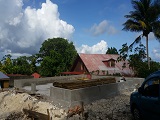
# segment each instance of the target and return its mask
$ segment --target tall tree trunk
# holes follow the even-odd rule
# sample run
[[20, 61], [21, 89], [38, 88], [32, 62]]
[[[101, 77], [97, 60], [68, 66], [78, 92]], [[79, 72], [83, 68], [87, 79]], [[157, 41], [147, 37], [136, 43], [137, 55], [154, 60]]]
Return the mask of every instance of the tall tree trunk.
[[149, 50], [148, 45], [148, 34], [146, 37], [146, 45], [147, 57], [148, 67], [150, 70], [150, 60], [149, 56], [149, 52], [148, 48]]

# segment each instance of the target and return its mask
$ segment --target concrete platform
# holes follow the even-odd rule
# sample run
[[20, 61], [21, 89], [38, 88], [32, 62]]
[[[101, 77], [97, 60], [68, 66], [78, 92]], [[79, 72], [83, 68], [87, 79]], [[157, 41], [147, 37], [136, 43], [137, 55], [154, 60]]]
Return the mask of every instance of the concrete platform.
[[134, 90], [136, 88], [137, 84], [141, 85], [141, 83], [145, 80], [142, 78], [131, 78], [133, 79], [129, 79], [125, 82], [122, 82], [107, 84], [90, 87], [83, 88], [71, 90], [62, 88], [54, 87], [54, 86], [50, 88], [50, 96], [54, 103], [62, 107], [70, 107], [72, 106], [81, 104], [82, 101], [85, 104], [87, 104], [100, 99], [107, 98], [120, 94], [125, 91], [128, 90]]

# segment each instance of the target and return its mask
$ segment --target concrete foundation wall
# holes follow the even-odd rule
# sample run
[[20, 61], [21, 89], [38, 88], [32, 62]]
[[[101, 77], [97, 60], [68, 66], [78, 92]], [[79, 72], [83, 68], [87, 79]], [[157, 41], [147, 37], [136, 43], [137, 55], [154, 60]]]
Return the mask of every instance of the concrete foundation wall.
[[65, 107], [73, 106], [79, 104], [82, 102], [85, 104], [87, 104], [93, 102], [93, 101], [114, 96], [123, 92], [123, 91], [130, 90], [134, 90], [137, 84], [141, 85], [141, 83], [145, 80], [142, 78], [134, 78], [130, 79], [126, 79], [128, 80], [125, 82], [121, 82], [117, 83], [107, 84], [90, 87], [85, 88], [77, 89], [72, 90], [55, 87], [51, 87], [50, 90], [50, 96], [55, 104]]
[[9, 84], [10, 87], [14, 87], [14, 80], [23, 79], [33, 79], [33, 76], [28, 76], [22, 75], [24, 76], [20, 76], [16, 75], [18, 76], [14, 75], [7, 75], [10, 77]]
[[14, 80], [14, 87], [21, 88], [25, 86], [31, 86], [31, 83], [35, 83], [37, 85], [49, 83], [52, 83], [56, 81], [67, 82], [69, 82], [78, 78], [80, 78], [83, 76], [81, 75], [74, 75], [72, 76], [62, 76], [52, 77], [40, 78], [26, 79], [22, 79]]
[[[85, 102], [83, 103], [86, 104], [94, 101], [97, 100], [114, 96], [123, 92], [124, 91], [129, 90], [133, 90], [136, 86], [136, 84], [142, 85], [140, 84], [145, 80], [142, 78], [128, 78], [127, 76], [126, 81], [127, 82], [120, 82], [109, 84], [107, 84], [95, 86], [83, 88], [71, 90], [62, 88], [54, 87], [52, 86], [50, 89], [50, 96], [53, 101], [53, 103], [59, 106], [67, 107], [72, 106], [79, 104], [81, 104], [81, 102]], [[14, 83], [14, 87], [21, 88], [25, 86], [31, 86], [31, 91], [35, 92], [36, 88], [36, 85], [39, 85], [48, 83], [52, 83], [57, 81], [64, 82], [70, 82], [74, 81], [79, 78], [83, 78], [86, 76], [82, 75], [75, 75], [71, 76], [61, 76], [44, 78], [32, 79], [23, 79], [15, 80]], [[92, 79], [105, 78], [108, 76], [92, 76]], [[120, 77], [116, 77], [116, 81], [118, 81], [122, 78]], [[109, 77], [111, 77], [110, 75]]]

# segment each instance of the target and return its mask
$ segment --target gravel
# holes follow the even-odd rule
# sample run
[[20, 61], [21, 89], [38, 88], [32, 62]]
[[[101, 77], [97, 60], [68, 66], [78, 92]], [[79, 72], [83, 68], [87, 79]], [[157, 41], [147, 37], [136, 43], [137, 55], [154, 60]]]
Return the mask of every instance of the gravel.
[[102, 99], [94, 102], [90, 104], [84, 106], [84, 115], [83, 117], [78, 115], [73, 116], [68, 120], [133, 120], [132, 113], [131, 115], [129, 101], [130, 95], [128, 92], [127, 94], [123, 94], [110, 98], [106, 99]]

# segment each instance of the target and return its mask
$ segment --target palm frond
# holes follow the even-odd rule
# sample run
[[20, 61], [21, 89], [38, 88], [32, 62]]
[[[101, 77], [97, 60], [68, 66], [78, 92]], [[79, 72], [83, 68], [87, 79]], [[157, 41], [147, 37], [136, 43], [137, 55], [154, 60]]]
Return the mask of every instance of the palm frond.
[[145, 2], [140, 0], [140, 1], [133, 0], [132, 3], [133, 7], [135, 10], [135, 12], [137, 12], [142, 16], [146, 15], [145, 14], [145, 7], [143, 3]]
[[141, 35], [138, 37], [136, 39], [130, 46], [131, 47], [140, 40], [143, 36], [147, 37], [150, 32], [153, 32], [157, 40], [158, 39], [160, 42], [160, 0], [132, 0], [131, 2], [134, 10], [129, 12], [129, 15], [125, 15], [125, 16], [128, 20], [123, 24], [124, 28], [121, 30], [124, 30], [134, 32], [143, 32], [143, 35]]
[[121, 30], [132, 31], [138, 32], [142, 31], [142, 29], [138, 22], [136, 22], [130, 19], [129, 19], [123, 24], [124, 28]]
[[132, 49], [134, 44], [136, 44], [140, 43], [142, 35], [138, 36], [135, 40], [129, 47], [129, 49]]
[[156, 39], [160, 41], [160, 20], [155, 22], [154, 22], [152, 27], [153, 29], [154, 37], [155, 35]]
[[139, 22], [142, 28], [145, 29], [147, 28], [147, 26], [145, 22], [140, 20], [139, 21]]

